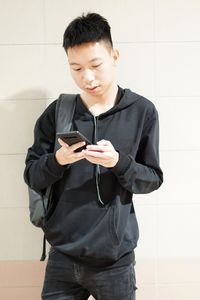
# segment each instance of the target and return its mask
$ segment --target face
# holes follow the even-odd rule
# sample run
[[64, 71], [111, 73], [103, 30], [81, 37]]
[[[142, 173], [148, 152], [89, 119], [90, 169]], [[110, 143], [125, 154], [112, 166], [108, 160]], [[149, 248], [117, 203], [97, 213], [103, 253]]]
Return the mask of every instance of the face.
[[72, 77], [77, 85], [81, 90], [87, 94], [93, 95], [95, 96], [102, 95], [114, 85], [115, 85], [115, 63], [118, 58], [118, 51], [110, 48], [105, 42], [101, 41], [102, 42], [88, 43], [83, 44], [74, 47], [67, 50], [68, 60]]

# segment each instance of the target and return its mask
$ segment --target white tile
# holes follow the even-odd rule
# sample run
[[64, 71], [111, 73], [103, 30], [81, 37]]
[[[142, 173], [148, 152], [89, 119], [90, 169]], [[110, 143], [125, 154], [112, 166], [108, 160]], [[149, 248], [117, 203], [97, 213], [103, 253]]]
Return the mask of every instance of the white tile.
[[171, 0], [165, 1], [155, 0], [155, 18], [156, 24], [155, 22], [156, 34], [156, 40], [161, 41], [200, 41], [200, 17], [199, 19], [200, 11], [200, 1], [196, 0], [188, 0], [184, 1], [180, 0], [175, 0], [177, 1]]
[[[138, 285], [138, 290], [136, 292], [136, 299], [139, 300], [156, 300], [156, 286], [154, 285]], [[161, 300], [160, 298], [159, 300]]]
[[154, 9], [153, 0], [127, 0], [122, 2], [118, 0], [114, 2], [104, 0], [100, 1], [96, 0], [84, 0], [86, 1], [76, 0], [70, 7], [70, 12], [68, 2], [64, 0], [59, 0], [59, 6], [56, 0], [48, 1], [45, 0], [45, 13], [46, 35], [46, 42], [55, 43], [62, 43], [63, 34], [67, 26], [72, 20], [80, 15], [84, 12], [94, 12], [99, 13], [109, 20], [112, 30], [113, 40], [117, 42], [122, 41], [130, 42], [135, 41], [152, 41], [154, 34]]
[[158, 202], [160, 205], [165, 204], [175, 204], [179, 205], [186, 204], [200, 204], [199, 189], [199, 185], [200, 155], [200, 151], [166, 151], [161, 153], [162, 159], [161, 165], [164, 173], [164, 182], [160, 189], [157, 192], [158, 198]]
[[157, 226], [158, 244], [158, 258], [194, 258], [199, 258], [200, 248], [200, 242], [199, 238], [200, 234], [200, 205], [176, 205], [170, 204], [168, 205], [163, 205], [158, 207], [158, 222]]
[[[42, 286], [46, 264], [47, 263], [46, 261], [42, 262], [38, 260], [34, 261], [22, 260], [24, 261], [2, 261], [1, 259], [0, 264], [0, 288], [6, 288], [29, 287], [33, 287], [38, 286], [36, 287]], [[40, 298], [36, 298], [33, 300], [38, 299]], [[25, 298], [28, 299], [30, 298]]]
[[145, 205], [143, 206], [135, 206], [136, 215], [138, 222], [140, 235], [137, 248], [136, 249], [136, 257], [139, 259], [150, 259], [155, 258], [156, 252], [157, 241], [156, 240], [156, 226], [157, 222], [156, 217], [156, 210], [157, 212], [156, 206], [151, 206]]
[[137, 258], [137, 254], [136, 257], [136, 263], [135, 267], [136, 277], [137, 286], [146, 285], [151, 285], [156, 284], [156, 259], [154, 258], [146, 258], [148, 259], [142, 258]]
[[200, 96], [200, 87], [199, 83], [200, 69], [200, 61], [199, 57], [200, 49], [200, 43], [156, 43], [156, 70], [155, 74], [156, 78], [156, 84], [155, 89], [157, 97], [162, 96], [173, 96], [188, 97], [188, 101], [192, 97]]
[[200, 96], [197, 98], [188, 97], [178, 98], [158, 97], [156, 104], [159, 113], [160, 125], [160, 146], [161, 150], [200, 150], [200, 138], [199, 134], [200, 122], [199, 114], [200, 110]]
[[66, 54], [64, 50], [61, 45], [46, 45], [45, 48], [45, 84], [44, 84], [47, 91], [47, 93], [51, 98], [56, 99], [62, 93], [77, 93], [80, 91], [76, 85], [71, 77], [70, 73]]
[[8, 300], [14, 299], [17, 300], [25, 300], [27, 299], [32, 300], [41, 299], [41, 293], [42, 287], [32, 287], [34, 286], [28, 287], [23, 287], [19, 286], [21, 287], [6, 287], [0, 288], [0, 291], [1, 299]]
[[27, 187], [24, 182], [23, 177], [23, 173], [25, 165], [24, 160], [25, 162], [25, 156], [23, 155], [0, 155], [0, 177], [1, 179], [0, 184], [1, 196], [0, 207], [28, 207], [28, 200]]
[[30, 223], [29, 218], [29, 214], [28, 209], [22, 208], [0, 208], [0, 229], [1, 243], [0, 260], [39, 260], [41, 256], [42, 250], [43, 233], [41, 229], [35, 227]]
[[16, 1], [8, 0], [4, 1], [2, 0], [0, 4], [1, 15], [0, 22], [0, 44], [7, 44], [42, 43], [44, 40], [44, 32], [43, 1], [39, 0], [14, 0]]
[[120, 55], [119, 60], [117, 67], [117, 77], [119, 84], [123, 87], [127, 87], [137, 93], [142, 95], [146, 97], [150, 95], [151, 97], [154, 93], [154, 48], [153, 44], [147, 43], [139, 44], [128, 44], [123, 43], [115, 45], [119, 50]]
[[19, 46], [0, 46], [0, 53], [1, 65], [0, 72], [1, 92], [0, 99], [26, 99], [43, 98], [47, 97], [46, 92], [44, 86], [44, 50], [43, 46], [38, 45], [32, 46], [34, 45], [21, 45]]
[[133, 194], [133, 199], [132, 197], [134, 205], [136, 205], [136, 207], [141, 206], [151, 206], [156, 204], [157, 203], [158, 195], [158, 190], [147, 194]]
[[157, 263], [157, 283], [160, 284], [185, 284], [189, 283], [192, 284], [196, 283], [200, 283], [200, 259], [191, 257], [185, 258], [186, 257], [182, 258], [176, 257], [178, 258], [169, 258], [159, 259]]
[[0, 145], [0, 154], [11, 154], [24, 153], [28, 150], [26, 149], [31, 146], [33, 142], [33, 129], [36, 121], [40, 114], [42, 113], [46, 106], [46, 100], [24, 101], [25, 100], [17, 101], [10, 101], [0, 101], [0, 134], [1, 138]]
[[156, 300], [180, 300], [178, 299], [185, 300], [196, 300], [200, 299], [200, 289], [199, 284], [194, 284], [186, 283], [188, 284], [172, 285], [162, 285], [157, 287], [156, 292]]

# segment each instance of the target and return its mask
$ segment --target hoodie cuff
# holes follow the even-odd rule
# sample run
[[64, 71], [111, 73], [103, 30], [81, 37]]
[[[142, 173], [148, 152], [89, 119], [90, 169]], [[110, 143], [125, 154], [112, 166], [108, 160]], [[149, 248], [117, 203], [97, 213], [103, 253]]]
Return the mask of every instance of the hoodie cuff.
[[58, 176], [58, 177], [62, 176], [64, 172], [69, 166], [70, 165], [65, 165], [63, 166], [58, 163], [56, 159], [54, 154], [49, 154], [48, 157], [47, 162], [47, 166], [49, 173], [53, 174], [54, 176]]
[[111, 169], [114, 174], [119, 176], [124, 174], [128, 168], [131, 163], [131, 158], [126, 154], [122, 152], [118, 151], [119, 153], [119, 159], [116, 165]]

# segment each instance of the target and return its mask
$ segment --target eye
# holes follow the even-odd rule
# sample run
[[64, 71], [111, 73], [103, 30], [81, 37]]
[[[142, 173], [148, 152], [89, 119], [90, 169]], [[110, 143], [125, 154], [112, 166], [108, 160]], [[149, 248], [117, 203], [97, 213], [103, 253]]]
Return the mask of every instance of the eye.
[[101, 63], [99, 64], [91, 66], [94, 68], [97, 68], [101, 66], [103, 64]]
[[73, 71], [77, 72], [81, 70], [81, 68], [75, 68], [77, 69], [73, 69]]

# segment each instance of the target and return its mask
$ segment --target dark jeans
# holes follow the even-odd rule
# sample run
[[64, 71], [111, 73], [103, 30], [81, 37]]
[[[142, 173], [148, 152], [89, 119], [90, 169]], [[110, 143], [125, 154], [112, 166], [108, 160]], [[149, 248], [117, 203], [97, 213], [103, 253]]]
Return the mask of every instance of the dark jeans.
[[74, 262], [64, 255], [52, 249], [50, 252], [47, 266], [42, 294], [42, 299], [47, 300], [87, 300], [91, 294], [96, 300], [135, 300], [135, 292], [136, 288], [135, 283], [135, 274], [133, 264], [126, 266], [110, 267], [108, 268], [92, 269], [84, 265]]

